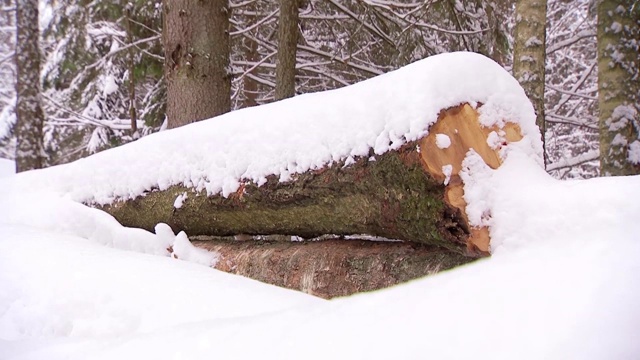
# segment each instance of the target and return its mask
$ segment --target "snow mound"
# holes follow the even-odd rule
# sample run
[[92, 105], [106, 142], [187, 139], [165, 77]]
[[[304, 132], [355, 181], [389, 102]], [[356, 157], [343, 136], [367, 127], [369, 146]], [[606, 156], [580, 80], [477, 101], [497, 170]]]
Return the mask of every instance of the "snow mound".
[[14, 175], [15, 173], [15, 162], [11, 160], [0, 158], [0, 178], [8, 177]]
[[168, 225], [161, 223], [155, 226], [155, 234], [142, 229], [124, 227], [117, 220], [107, 213], [61, 197], [55, 194], [35, 191], [25, 194], [0, 191], [0, 197], [2, 204], [0, 211], [0, 226], [22, 226], [58, 234], [72, 235], [81, 238], [112, 248], [163, 256], [168, 256], [213, 267], [217, 260], [218, 254], [195, 248], [189, 241], [185, 233], [181, 231], [177, 236]]
[[519, 85], [500, 65], [479, 54], [460, 52], [433, 56], [400, 69], [345, 88], [319, 93], [303, 95], [267, 105], [240, 110], [205, 121], [145, 137], [131, 144], [97, 154], [70, 164], [21, 174], [20, 189], [40, 188], [58, 193], [76, 201], [106, 204], [118, 199], [131, 199], [155, 189], [163, 189], [180, 184], [213, 194], [227, 196], [238, 189], [242, 182], [264, 183], [268, 175], [275, 175], [282, 181], [289, 181], [295, 174], [323, 167], [333, 162], [384, 153], [425, 136], [441, 110], [464, 103], [483, 103], [479, 109], [481, 122], [485, 125], [500, 125], [506, 120], [518, 123], [525, 137], [522, 141], [529, 155], [540, 158], [541, 142], [532, 105]]

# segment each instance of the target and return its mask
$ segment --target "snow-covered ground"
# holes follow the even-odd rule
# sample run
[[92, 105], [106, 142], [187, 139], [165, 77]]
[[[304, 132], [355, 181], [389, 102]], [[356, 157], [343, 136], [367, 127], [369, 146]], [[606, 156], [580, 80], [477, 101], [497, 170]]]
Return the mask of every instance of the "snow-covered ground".
[[[560, 182], [551, 178], [541, 168], [531, 107], [516, 82], [494, 64], [477, 55], [459, 54], [437, 57], [344, 90], [293, 99], [143, 138], [135, 143], [64, 166], [12, 176], [12, 163], [0, 160], [0, 359], [208, 359], [212, 358], [343, 359], [638, 359], [640, 350], [640, 176]], [[470, 220], [490, 228], [492, 257], [450, 271], [385, 290], [329, 301], [220, 272], [209, 267], [217, 257], [194, 249], [183, 233], [175, 235], [165, 224], [159, 224], [155, 233], [122, 227], [113, 217], [75, 201], [111, 202], [116, 197], [133, 197], [151, 188], [183, 183], [225, 194], [247, 179], [258, 182], [271, 172], [284, 180], [301, 171], [374, 151], [379, 154], [425, 134], [440, 109], [462, 102], [484, 102], [484, 121], [501, 122], [507, 114], [524, 128], [525, 140], [503, 149], [504, 165], [492, 171], [471, 152], [466, 159], [463, 176]], [[453, 76], [469, 86], [452, 88], [441, 80]], [[189, 145], [182, 153], [179, 144]]]

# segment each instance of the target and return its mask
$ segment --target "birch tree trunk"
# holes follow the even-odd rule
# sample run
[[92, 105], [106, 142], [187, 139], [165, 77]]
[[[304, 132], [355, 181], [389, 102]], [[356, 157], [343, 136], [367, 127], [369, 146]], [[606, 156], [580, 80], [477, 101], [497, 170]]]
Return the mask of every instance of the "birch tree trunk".
[[16, 11], [17, 39], [15, 58], [17, 73], [16, 91], [17, 99], [16, 115], [17, 119], [15, 128], [17, 140], [15, 159], [17, 172], [41, 168], [44, 164], [43, 133], [44, 113], [40, 101], [40, 67], [38, 5], [38, 0], [18, 0]]
[[298, 33], [299, 13], [297, 0], [280, 0], [280, 10], [278, 28], [278, 50], [276, 68], [276, 78], [275, 99], [279, 100], [295, 96], [295, 83], [296, 51], [298, 39]]
[[546, 14], [547, 6], [547, 0], [518, 0], [516, 4], [516, 18], [513, 72], [514, 76], [519, 82], [534, 105], [537, 117], [536, 122], [541, 131], [546, 165], [546, 145], [545, 136], [546, 130], [544, 109], [545, 71]]
[[168, 127], [173, 128], [197, 121], [210, 118], [230, 111], [231, 103], [230, 99], [231, 77], [229, 73], [229, 9], [228, 0], [195, 1], [185, 0], [165, 0], [163, 4], [164, 21], [163, 32], [163, 39], [165, 51], [165, 75], [167, 82], [167, 107]]
[[640, 174], [640, 80], [639, 75], [640, 5], [637, 1], [629, 0], [620, 1], [602, 0], [598, 6], [598, 79], [600, 116], [599, 120], [600, 136], [601, 175], [610, 176]]

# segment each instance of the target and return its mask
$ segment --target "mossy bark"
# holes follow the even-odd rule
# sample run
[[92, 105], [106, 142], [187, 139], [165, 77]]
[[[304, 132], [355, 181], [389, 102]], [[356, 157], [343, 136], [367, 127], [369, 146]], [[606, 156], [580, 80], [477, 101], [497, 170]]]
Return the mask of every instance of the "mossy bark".
[[[289, 234], [309, 238], [327, 234], [345, 235], [354, 234], [367, 234], [428, 244], [446, 248], [459, 253], [466, 253], [466, 242], [469, 230], [460, 211], [444, 202], [445, 188], [441, 180], [434, 179], [425, 169], [419, 153], [417, 143], [409, 143], [398, 150], [374, 157], [364, 157], [347, 166], [338, 162], [324, 169], [299, 174], [291, 182], [281, 183], [275, 176], [269, 177], [267, 183], [259, 187], [251, 183], [244, 184], [238, 191], [227, 198], [207, 195], [182, 186], [175, 186], [163, 191], [154, 191], [129, 202], [118, 202], [103, 208], [124, 225], [152, 230], [158, 222], [168, 223], [175, 231], [183, 230], [189, 235], [212, 235], [223, 236], [239, 234], [259, 235], [264, 234]], [[188, 195], [180, 209], [173, 206], [176, 198], [184, 193]]]
[[601, 176], [640, 175], [640, 55], [638, 54], [640, 46], [640, 4], [633, 0], [616, 1], [605, 0], [598, 2], [598, 86], [600, 141]]

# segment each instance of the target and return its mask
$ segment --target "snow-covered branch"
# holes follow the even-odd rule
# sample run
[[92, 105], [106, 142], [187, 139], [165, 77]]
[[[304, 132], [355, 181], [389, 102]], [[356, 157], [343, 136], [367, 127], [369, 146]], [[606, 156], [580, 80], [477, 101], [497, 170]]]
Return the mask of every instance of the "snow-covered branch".
[[600, 155], [598, 150], [592, 150], [574, 157], [563, 159], [554, 163], [547, 165], [546, 169], [548, 173], [549, 172], [560, 169], [565, 168], [573, 167], [591, 161], [598, 160]]

